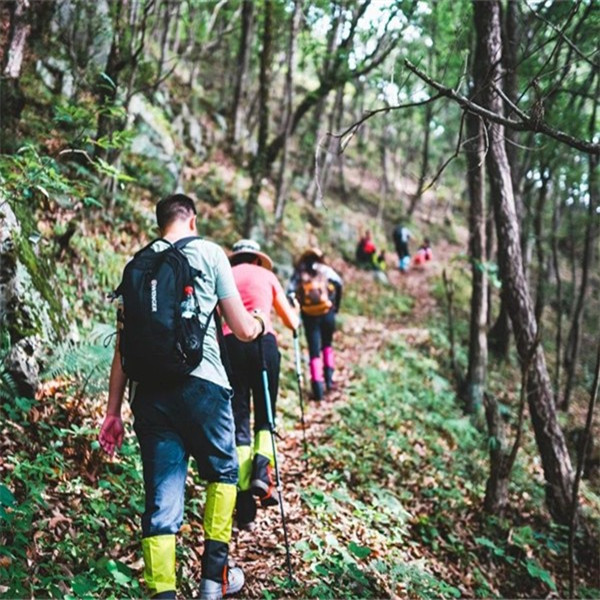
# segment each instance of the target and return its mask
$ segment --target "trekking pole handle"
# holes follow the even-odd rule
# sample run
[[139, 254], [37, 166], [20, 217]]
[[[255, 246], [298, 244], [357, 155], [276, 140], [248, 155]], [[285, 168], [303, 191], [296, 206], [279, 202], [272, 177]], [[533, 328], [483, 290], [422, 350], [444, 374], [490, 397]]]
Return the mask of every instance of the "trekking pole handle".
[[292, 307], [297, 308], [298, 308], [298, 301], [295, 293], [291, 292], [287, 294], [288, 301]]

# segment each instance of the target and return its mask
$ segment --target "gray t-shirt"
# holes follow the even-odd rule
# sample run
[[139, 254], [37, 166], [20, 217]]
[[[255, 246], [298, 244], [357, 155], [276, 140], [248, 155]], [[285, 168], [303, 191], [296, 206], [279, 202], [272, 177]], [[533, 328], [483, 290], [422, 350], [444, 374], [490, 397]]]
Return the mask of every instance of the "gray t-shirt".
[[[200, 312], [201, 323], [205, 322], [219, 300], [239, 295], [233, 276], [229, 261], [223, 249], [215, 243], [202, 239], [197, 239], [188, 243], [183, 250], [192, 267], [202, 272], [201, 283], [197, 278], [194, 285], [196, 298]], [[229, 389], [231, 387], [221, 359], [214, 316], [209, 321], [209, 326], [205, 336], [202, 362], [190, 373], [193, 376], [207, 380]], [[151, 247], [156, 251], [161, 251], [167, 248], [167, 243], [159, 241]]]

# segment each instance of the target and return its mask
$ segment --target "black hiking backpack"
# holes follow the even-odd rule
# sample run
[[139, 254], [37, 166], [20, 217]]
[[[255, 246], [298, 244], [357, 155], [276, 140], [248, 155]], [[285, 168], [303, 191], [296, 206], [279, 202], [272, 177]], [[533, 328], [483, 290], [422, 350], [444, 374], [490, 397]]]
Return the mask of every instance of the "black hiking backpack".
[[172, 382], [183, 378], [199, 365], [202, 359], [204, 338], [213, 310], [202, 323], [195, 294], [191, 294], [196, 309], [192, 318], [182, 318], [182, 306], [186, 287], [194, 285], [194, 281], [205, 276], [202, 272], [192, 267], [182, 250], [189, 242], [199, 238], [195, 236], [179, 240], [173, 244], [163, 239], [169, 246], [164, 251], [156, 252], [151, 245], [160, 240], [155, 240], [136, 253], [124, 269], [122, 280], [114, 295], [123, 298], [119, 319], [121, 323], [119, 348], [123, 370], [131, 380], [139, 382]]

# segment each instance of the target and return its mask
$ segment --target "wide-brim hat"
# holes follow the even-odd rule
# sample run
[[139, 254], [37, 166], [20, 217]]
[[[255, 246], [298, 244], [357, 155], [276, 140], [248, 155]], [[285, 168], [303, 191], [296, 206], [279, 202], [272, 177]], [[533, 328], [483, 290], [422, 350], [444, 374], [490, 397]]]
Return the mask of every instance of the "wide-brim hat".
[[260, 246], [256, 241], [249, 239], [241, 239], [233, 245], [231, 254], [229, 256], [230, 261], [234, 256], [242, 254], [252, 254], [259, 258], [261, 266], [269, 270], [273, 269], [273, 263], [269, 256], [260, 250]]

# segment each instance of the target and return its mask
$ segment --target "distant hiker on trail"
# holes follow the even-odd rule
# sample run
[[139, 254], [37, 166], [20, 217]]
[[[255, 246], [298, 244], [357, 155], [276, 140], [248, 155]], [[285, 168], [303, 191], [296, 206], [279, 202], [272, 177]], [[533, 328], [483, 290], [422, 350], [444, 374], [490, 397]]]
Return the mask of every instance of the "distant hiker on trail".
[[134, 417], [134, 429], [140, 446], [144, 477], [145, 509], [142, 518], [142, 547], [145, 566], [144, 576], [150, 595], [156, 598], [176, 598], [175, 538], [183, 521], [185, 485], [190, 454], [195, 458], [200, 477], [208, 481], [204, 514], [204, 549], [201, 562], [200, 599], [214, 600], [239, 591], [244, 583], [244, 573], [240, 567], [228, 568], [228, 551], [237, 491], [238, 469], [230, 386], [220, 355], [214, 311], [217, 305], [235, 336], [246, 341], [254, 340], [265, 332], [265, 323], [259, 314], [252, 315], [244, 308], [225, 252], [218, 245], [197, 237], [196, 212], [193, 200], [181, 193], [160, 200], [156, 207], [156, 217], [161, 237], [136, 254], [125, 268], [121, 284], [116, 292], [121, 298], [118, 320], [118, 337], [111, 368], [106, 416], [99, 434], [100, 445], [110, 455], [121, 445], [124, 433], [121, 411], [127, 380], [132, 380], [131, 407]]
[[426, 263], [431, 261], [433, 257], [429, 239], [424, 237], [424, 241], [415, 254], [413, 258], [413, 264], [416, 266], [424, 266]]
[[[265, 401], [265, 393], [261, 376], [262, 366], [257, 341], [245, 342], [237, 339], [226, 325], [224, 329], [226, 346], [231, 368], [231, 382], [234, 390], [233, 403], [236, 443], [239, 465], [239, 478], [236, 508], [236, 517], [239, 528], [251, 528], [255, 520], [257, 507], [254, 495], [260, 499], [261, 506], [278, 505], [273, 472], [274, 458]], [[229, 260], [233, 268], [233, 276], [245, 307], [248, 311], [259, 310], [265, 321], [265, 335], [261, 337], [273, 416], [277, 397], [280, 367], [280, 356], [270, 314], [273, 307], [288, 329], [296, 330], [299, 325], [299, 314], [290, 304], [280, 283], [272, 271], [272, 262], [255, 241], [245, 239], [234, 244]], [[252, 449], [252, 435], [250, 427], [250, 398], [252, 394], [254, 415], [254, 443]]]
[[397, 267], [403, 272], [407, 271], [410, 263], [410, 259], [409, 242], [412, 237], [411, 233], [403, 224], [398, 224], [393, 231], [393, 239], [399, 262]]
[[373, 263], [373, 259], [376, 255], [376, 247], [371, 237], [371, 233], [368, 229], [364, 235], [360, 238], [356, 248], [356, 252], [355, 255], [357, 264], [365, 266], [372, 267]]
[[311, 382], [314, 400], [322, 400], [324, 393], [324, 383], [328, 391], [334, 388], [333, 375], [335, 363], [332, 343], [335, 326], [335, 315], [340, 307], [343, 283], [341, 278], [335, 270], [324, 263], [324, 255], [319, 248], [311, 248], [303, 253], [297, 262], [294, 274], [288, 286], [288, 291], [295, 294], [300, 304], [302, 320], [309, 349]]
[[384, 284], [388, 285], [389, 281], [388, 277], [386, 273], [387, 267], [385, 252], [385, 250], [381, 250], [379, 253], [373, 256], [373, 277], [378, 281]]
[[372, 260], [374, 268], [379, 271], [385, 271], [387, 268], [385, 250], [381, 250], [378, 254], [374, 254]]

